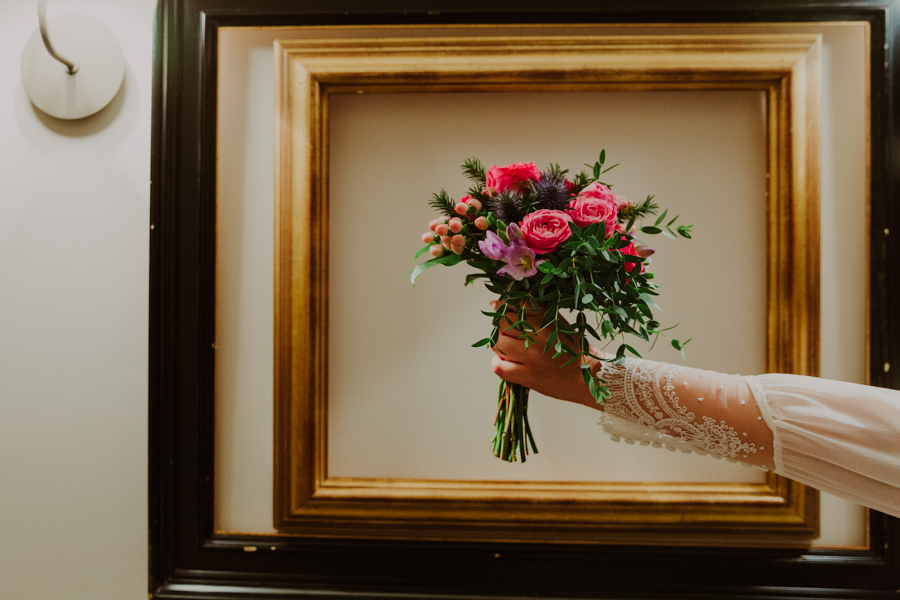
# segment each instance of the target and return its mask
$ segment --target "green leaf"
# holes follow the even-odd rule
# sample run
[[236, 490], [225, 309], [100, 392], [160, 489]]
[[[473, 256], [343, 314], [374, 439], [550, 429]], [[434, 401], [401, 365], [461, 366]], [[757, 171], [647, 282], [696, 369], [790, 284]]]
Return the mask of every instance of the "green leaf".
[[602, 149], [599, 156], [599, 163], [602, 165], [605, 161], [605, 149]]
[[601, 174], [605, 173], [620, 165], [622, 163], [617, 163], [603, 170]]
[[667, 208], [659, 217], [656, 221], [654, 225], [659, 226], [665, 218], [667, 215]]
[[543, 316], [540, 325], [540, 329], [543, 329], [549, 326], [553, 322], [555, 321], [557, 315], [556, 310], [548, 309]]
[[490, 276], [485, 273], [477, 273], [475, 274], [466, 274], [464, 285], [469, 285], [473, 283], [480, 278], [486, 278]]
[[433, 244], [429, 244], [415, 253], [414, 259], [418, 259], [424, 253], [429, 251], [429, 250]]
[[485, 346], [491, 343], [491, 338], [489, 337], [490, 338], [485, 338], [480, 340], [472, 345], [472, 347], [480, 347]]
[[430, 268], [439, 264], [450, 266], [456, 265], [462, 261], [461, 255], [449, 254], [444, 256], [427, 261], [416, 266], [411, 272], [411, 283], [414, 287], [417, 278], [421, 273]]
[[615, 333], [613, 325], [609, 320], [604, 319], [601, 323], [601, 331], [604, 336], [611, 338], [615, 337]]
[[582, 239], [582, 234], [581, 229], [575, 224], [571, 221], [567, 221], [567, 224], [573, 236], [577, 239]]
[[640, 228], [640, 231], [647, 234], [658, 234], [663, 232], [663, 230], [657, 227], [651, 226], [645, 226]]
[[622, 344], [622, 346], [634, 355], [638, 357], [639, 358], [641, 358], [641, 356], [634, 348], [629, 345], [625, 344]]
[[592, 294], [588, 294], [581, 298], [581, 303], [586, 305], [590, 303], [593, 299], [593, 295]]

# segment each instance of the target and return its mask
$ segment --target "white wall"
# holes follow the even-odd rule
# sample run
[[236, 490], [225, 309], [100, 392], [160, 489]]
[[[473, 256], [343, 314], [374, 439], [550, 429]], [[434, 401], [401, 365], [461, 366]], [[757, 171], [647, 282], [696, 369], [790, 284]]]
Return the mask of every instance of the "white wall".
[[153, 0], [50, 1], [47, 16], [70, 13], [88, 14], [108, 24], [122, 44], [127, 65], [123, 89], [106, 110], [79, 123], [65, 123], [36, 113], [21, 86], [19, 62], [24, 44], [36, 27], [36, 0], [1, 0], [0, 5], [0, 541], [0, 599], [121, 600], [147, 598], [147, 359], [150, 121]]

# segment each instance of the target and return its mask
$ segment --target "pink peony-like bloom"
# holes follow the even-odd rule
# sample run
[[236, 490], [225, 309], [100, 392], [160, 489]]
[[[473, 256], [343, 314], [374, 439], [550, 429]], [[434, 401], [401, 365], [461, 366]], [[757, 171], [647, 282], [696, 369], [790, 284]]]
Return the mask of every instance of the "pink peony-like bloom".
[[607, 186], [597, 182], [593, 182], [580, 191], [578, 195], [583, 196], [600, 199], [607, 199], [615, 204], [615, 196]]
[[507, 246], [497, 234], [492, 231], [487, 231], [486, 234], [485, 239], [478, 242], [478, 247], [487, 258], [493, 260], [504, 260], [505, 251], [507, 250]]
[[521, 232], [527, 245], [536, 252], [540, 254], [553, 252], [559, 245], [571, 236], [571, 231], [567, 223], [573, 219], [565, 212], [556, 210], [541, 209], [525, 216], [521, 224]]
[[606, 238], [611, 237], [616, 231], [618, 209], [612, 197], [606, 198], [601, 198], [590, 196], [580, 195], [568, 204], [567, 211], [574, 223], [580, 227], [585, 227], [594, 223], [605, 222]]
[[505, 254], [505, 258], [507, 265], [498, 270], [497, 274], [508, 275], [518, 282], [527, 277], [531, 277], [538, 273], [538, 265], [544, 261], [535, 260], [536, 256], [534, 251], [521, 243], [512, 243], [508, 248]]
[[619, 211], [620, 211], [628, 207], [633, 206], [633, 204], [628, 198], [623, 195], [614, 195], [614, 200], [616, 204]]
[[541, 175], [539, 170], [533, 162], [524, 163], [520, 162], [516, 162], [502, 167], [495, 165], [486, 173], [486, 185], [488, 189], [495, 193], [504, 191], [508, 189], [513, 189], [521, 192], [527, 190], [529, 180], [540, 180]]

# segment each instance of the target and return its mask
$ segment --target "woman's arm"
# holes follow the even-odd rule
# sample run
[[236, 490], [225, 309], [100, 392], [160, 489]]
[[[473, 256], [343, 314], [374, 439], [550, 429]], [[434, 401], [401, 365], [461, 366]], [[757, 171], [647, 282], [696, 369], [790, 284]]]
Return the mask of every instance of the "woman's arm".
[[[552, 358], [550, 354], [541, 352], [547, 334], [539, 331], [537, 345], [526, 352], [523, 339], [501, 334], [492, 363], [494, 372], [505, 380], [526, 386], [548, 396], [581, 404], [602, 411], [601, 424], [616, 439], [711, 454], [773, 470], [773, 434], [754, 398], [748, 383], [741, 377], [636, 359], [626, 359], [622, 365], [590, 359], [591, 371], [606, 381], [612, 395], [604, 405], [596, 403], [582, 379], [578, 363], [560, 368], [570, 357]], [[597, 356], [604, 356], [602, 352], [594, 351]]]
[[525, 352], [523, 341], [505, 334], [500, 337], [493, 359], [493, 372], [510, 382], [525, 385], [545, 395], [585, 405], [600, 411], [600, 422], [614, 440], [706, 453], [772, 470], [783, 476], [900, 518], [900, 391], [788, 374], [771, 374], [744, 377], [631, 358], [621, 364], [590, 359], [591, 372], [605, 379], [612, 395], [604, 405], [595, 403], [581, 377], [579, 366], [559, 367], [567, 358], [553, 359], [540, 351], [547, 336], [539, 332], [536, 347]]

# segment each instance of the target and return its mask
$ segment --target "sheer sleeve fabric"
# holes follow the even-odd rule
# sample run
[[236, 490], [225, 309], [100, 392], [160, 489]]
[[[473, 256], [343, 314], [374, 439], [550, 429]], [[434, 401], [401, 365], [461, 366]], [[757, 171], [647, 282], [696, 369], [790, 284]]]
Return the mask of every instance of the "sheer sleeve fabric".
[[604, 363], [598, 375], [607, 381], [612, 395], [602, 413], [600, 423], [613, 440], [710, 455], [769, 470], [821, 490], [895, 516], [900, 516], [900, 392], [867, 386], [793, 375], [771, 374], [752, 377], [729, 375], [644, 360], [628, 359], [622, 364]]
[[774, 460], [777, 472], [789, 478], [877, 510], [900, 517], [900, 391], [788, 374], [767, 374], [746, 378], [774, 434]]

